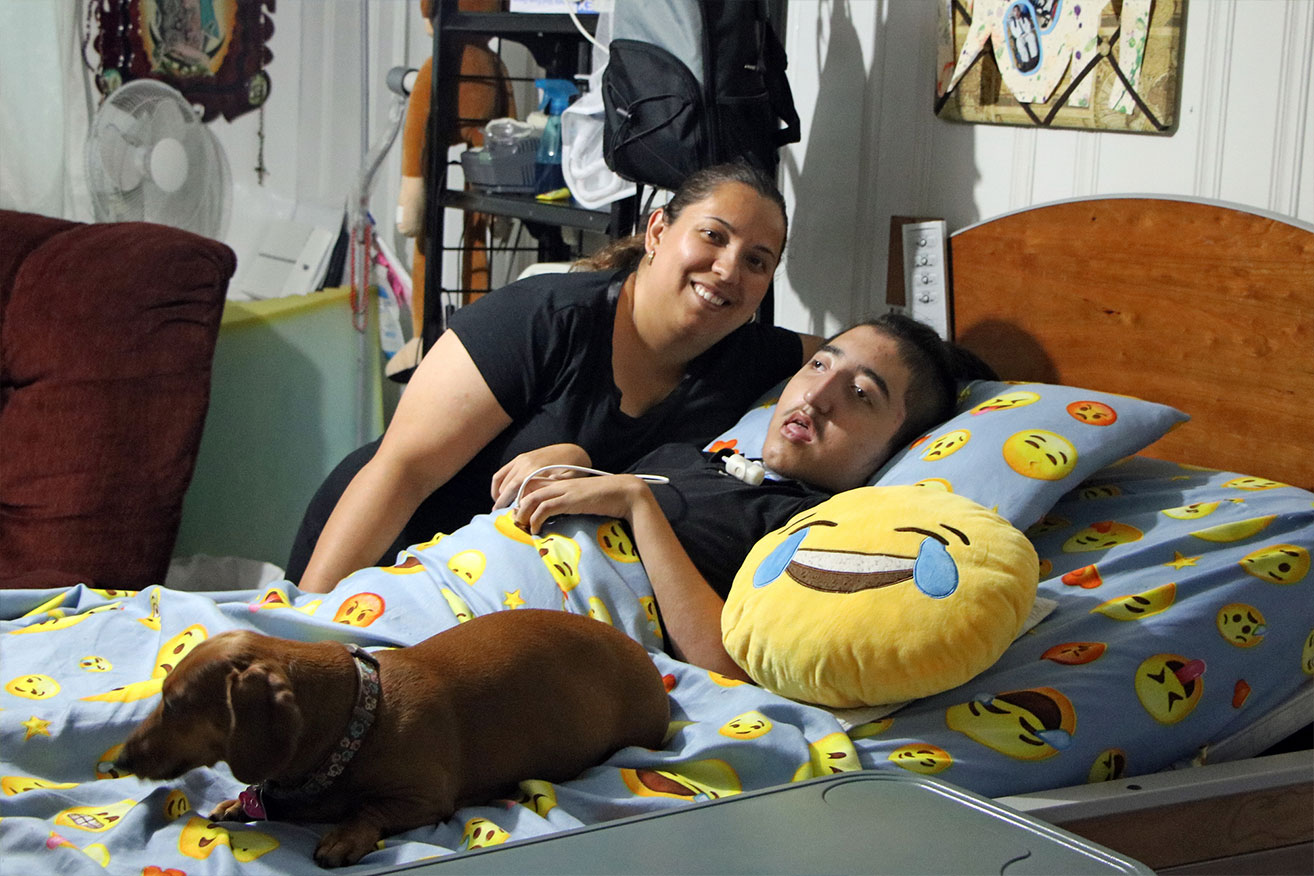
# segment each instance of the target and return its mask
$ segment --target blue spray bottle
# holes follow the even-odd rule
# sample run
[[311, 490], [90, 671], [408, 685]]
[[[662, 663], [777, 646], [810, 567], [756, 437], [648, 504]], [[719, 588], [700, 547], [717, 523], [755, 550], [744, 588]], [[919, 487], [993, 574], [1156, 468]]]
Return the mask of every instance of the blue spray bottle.
[[540, 140], [536, 158], [535, 194], [544, 194], [565, 188], [566, 184], [561, 167], [562, 157], [561, 114], [569, 105], [571, 98], [579, 93], [572, 81], [561, 79], [536, 79], [535, 84], [543, 93], [538, 109], [547, 113], [547, 121]]

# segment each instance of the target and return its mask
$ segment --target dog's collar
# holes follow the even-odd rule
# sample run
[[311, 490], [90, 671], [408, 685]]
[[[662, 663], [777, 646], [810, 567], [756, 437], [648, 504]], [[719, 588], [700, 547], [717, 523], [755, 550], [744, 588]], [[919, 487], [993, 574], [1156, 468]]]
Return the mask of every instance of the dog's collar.
[[358, 681], [356, 702], [345, 734], [329, 756], [307, 780], [295, 787], [287, 787], [270, 780], [247, 788], [239, 797], [247, 817], [258, 820], [267, 819], [264, 799], [281, 800], [302, 800], [319, 795], [329, 788], [355, 756], [374, 721], [381, 690], [377, 658], [354, 644], [347, 644], [357, 671]]

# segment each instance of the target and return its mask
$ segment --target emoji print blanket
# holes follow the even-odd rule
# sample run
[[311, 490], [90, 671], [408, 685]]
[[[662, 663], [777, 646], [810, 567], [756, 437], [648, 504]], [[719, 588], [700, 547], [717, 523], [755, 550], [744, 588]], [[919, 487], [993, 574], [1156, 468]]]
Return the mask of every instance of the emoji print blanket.
[[1208, 743], [1229, 737], [1288, 699], [1314, 675], [1314, 574], [1314, 494], [1268, 481], [1135, 458], [1098, 472], [1028, 531], [1042, 562], [1040, 595], [1058, 601], [1058, 608], [1011, 646], [997, 664], [965, 685], [886, 714], [830, 713], [678, 662], [661, 652], [661, 631], [650, 588], [623, 529], [601, 518], [567, 517], [534, 540], [494, 515], [403, 553], [394, 567], [359, 571], [328, 595], [303, 594], [286, 582], [261, 591], [186, 593], [153, 588], [135, 594], [77, 587], [66, 591], [0, 591], [0, 856], [13, 872], [176, 874], [309, 872], [323, 825], [270, 822], [217, 824], [205, 818], [212, 807], [242, 790], [222, 763], [158, 784], [118, 774], [112, 765], [122, 740], [157, 704], [162, 677], [201, 639], [235, 627], [304, 640], [336, 639], [370, 648], [409, 645], [476, 614], [529, 606], [584, 612], [624, 630], [650, 649], [672, 697], [672, 725], [661, 750], [626, 749], [571, 781], [555, 784], [526, 779], [515, 798], [461, 809], [445, 822], [387, 838], [348, 873], [391, 866], [847, 770], [907, 768], [991, 797], [1134, 775], [1191, 761]]

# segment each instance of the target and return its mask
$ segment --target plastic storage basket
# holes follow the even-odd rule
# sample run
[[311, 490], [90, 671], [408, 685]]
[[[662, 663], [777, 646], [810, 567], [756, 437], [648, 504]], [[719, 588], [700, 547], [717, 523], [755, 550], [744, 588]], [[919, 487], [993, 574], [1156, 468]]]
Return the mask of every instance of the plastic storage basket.
[[483, 147], [467, 149], [461, 156], [461, 165], [468, 183], [480, 190], [493, 193], [533, 193], [535, 186], [535, 164], [539, 139], [533, 138], [519, 141], [509, 148], [501, 147], [495, 152]]

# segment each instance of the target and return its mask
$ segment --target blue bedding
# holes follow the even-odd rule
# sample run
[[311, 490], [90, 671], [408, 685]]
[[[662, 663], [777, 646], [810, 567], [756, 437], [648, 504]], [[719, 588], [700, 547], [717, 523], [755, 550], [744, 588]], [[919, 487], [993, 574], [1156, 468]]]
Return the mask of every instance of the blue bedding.
[[13, 872], [194, 874], [307, 872], [323, 826], [275, 822], [213, 825], [203, 816], [241, 789], [222, 763], [161, 784], [114, 774], [115, 747], [155, 705], [162, 676], [197, 640], [238, 627], [301, 640], [335, 639], [372, 647], [410, 644], [477, 614], [529, 606], [588, 613], [623, 630], [650, 649], [672, 696], [672, 728], [661, 750], [626, 749], [571, 782], [522, 782], [518, 798], [462, 809], [444, 823], [390, 837], [355, 870], [402, 863], [851, 769], [911, 769], [993, 796], [1150, 772], [1183, 761], [1288, 699], [1314, 672], [1314, 604], [1308, 554], [1314, 549], [1314, 494], [1290, 487], [1136, 457], [1097, 473], [1028, 532], [1044, 562], [1040, 592], [1059, 607], [973, 682], [852, 727], [833, 715], [666, 657], [651, 588], [622, 529], [600, 518], [562, 518], [540, 539], [530, 539], [496, 513], [402, 554], [393, 568], [362, 570], [327, 595], [302, 594], [286, 582], [263, 590], [196, 594], [154, 588], [138, 593], [91, 590], [0, 592], [0, 853]]

